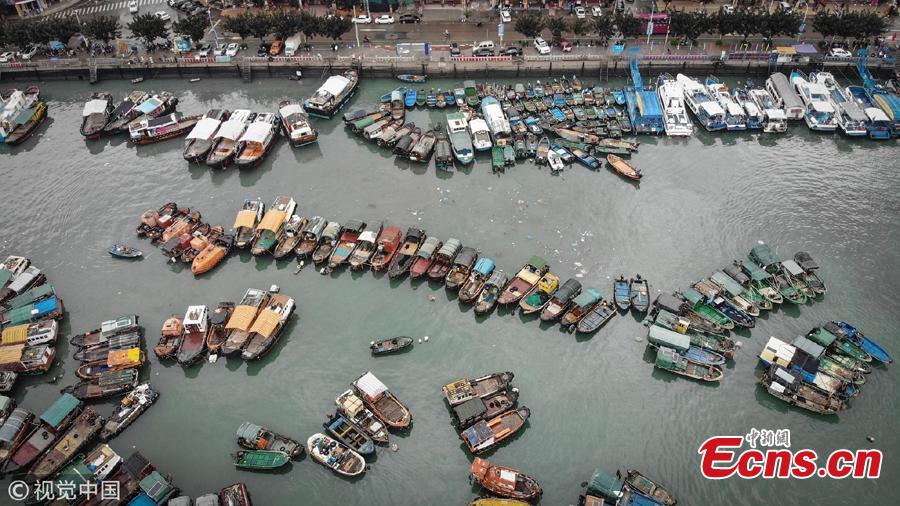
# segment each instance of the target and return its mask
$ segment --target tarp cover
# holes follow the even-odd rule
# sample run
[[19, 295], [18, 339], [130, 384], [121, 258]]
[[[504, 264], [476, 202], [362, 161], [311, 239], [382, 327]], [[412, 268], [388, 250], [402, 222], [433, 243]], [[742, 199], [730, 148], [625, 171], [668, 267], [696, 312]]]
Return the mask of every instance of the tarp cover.
[[480, 258], [477, 262], [474, 268], [476, 270], [485, 276], [492, 272], [495, 266], [494, 261], [489, 258]]
[[110, 366], [119, 366], [133, 364], [139, 364], [141, 361], [141, 348], [130, 348], [132, 349], [120, 350], [110, 350], [108, 355], [107, 364]]
[[305, 111], [303, 110], [302, 106], [296, 103], [292, 103], [283, 107], [279, 110], [279, 114], [284, 118], [287, 118], [295, 114], [300, 114], [305, 115]]
[[337, 96], [345, 90], [349, 86], [350, 80], [343, 76], [331, 76], [326, 81], [319, 89], [317, 93], [325, 92], [333, 96]]
[[136, 109], [142, 114], [147, 114], [153, 111], [157, 108], [163, 104], [162, 100], [157, 97], [152, 97], [147, 100], [141, 103]]
[[94, 114], [105, 114], [107, 107], [107, 101], [100, 99], [89, 100], [84, 106], [83, 111], [83, 116], [88, 116]]
[[81, 401], [70, 394], [64, 393], [61, 397], [54, 402], [39, 418], [52, 427], [56, 427], [75, 409], [81, 405]]
[[258, 308], [252, 306], [240, 305], [235, 308], [225, 328], [229, 330], [240, 330], [247, 331], [250, 327], [257, 313]]
[[252, 210], [241, 210], [237, 215], [233, 227], [236, 229], [241, 227], [252, 228], [256, 222], [257, 212]]
[[5, 346], [15, 344], [20, 344], [25, 342], [27, 338], [29, 324], [24, 324], [5, 328], [2, 331], [2, 338], [0, 338], [0, 344]]
[[440, 240], [434, 237], [428, 237], [418, 251], [417, 256], [424, 258], [430, 258], [433, 254], [437, 247], [440, 242]]
[[480, 415], [486, 411], [486, 408], [484, 402], [481, 398], [473, 398], [453, 408], [455, 415], [459, 421], [464, 421]]
[[370, 372], [367, 372], [354, 382], [354, 385], [364, 394], [370, 398], [375, 398], [388, 391], [388, 389], [375, 375]]
[[19, 432], [24, 424], [30, 413], [23, 409], [17, 407], [10, 415], [0, 429], [0, 442], [10, 443]]
[[34, 300], [52, 295], [54, 294], [54, 288], [49, 284], [44, 284], [23, 293], [14, 298], [7, 303], [9, 307], [13, 309], [31, 304]]
[[672, 348], [678, 351], [686, 351], [690, 346], [690, 338], [686, 335], [675, 332], [656, 325], [652, 325], [649, 330], [648, 337], [648, 342], [661, 346]]
[[442, 256], [450, 257], [455, 254], [459, 250], [461, 246], [461, 242], [454, 238], [450, 238], [444, 244], [439, 251], [439, 254], [444, 255]]
[[804, 270], [793, 260], [785, 260], [782, 264], [785, 269], [792, 275], [797, 276], [804, 274]]
[[255, 440], [259, 432], [262, 428], [261, 426], [248, 422], [243, 422], [236, 431], [236, 435], [238, 438], [242, 438], [249, 441]]
[[230, 120], [223, 123], [217, 132], [216, 137], [227, 139], [234, 141], [240, 137], [246, 127], [245, 123], [241, 120]]
[[824, 347], [810, 340], [803, 336], [797, 336], [792, 343], [796, 348], [801, 349], [812, 356], [819, 358], [824, 354]]
[[283, 224], [288, 214], [284, 211], [276, 209], [270, 209], [264, 216], [257, 227], [258, 230], [267, 230], [273, 232], [277, 232]]
[[263, 143], [272, 131], [273, 125], [269, 123], [261, 122], [253, 122], [247, 129], [240, 139], [241, 142], [250, 142]]
[[196, 124], [187, 137], [188, 140], [195, 139], [202, 139], [204, 140], [211, 139], [218, 129], [221, 124], [221, 121], [216, 119], [207, 117], [202, 119]]
[[614, 477], [601, 470], [596, 470], [591, 478], [586, 490], [587, 493], [611, 499], [617, 499], [620, 495], [623, 483]]
[[588, 288], [574, 299], [573, 303], [580, 308], [584, 308], [597, 302], [601, 298], [601, 294], [596, 290], [592, 288]]
[[262, 311], [257, 317], [252, 326], [250, 332], [259, 334], [266, 338], [271, 337], [278, 325], [281, 319], [281, 315], [280, 313], [267, 308]]

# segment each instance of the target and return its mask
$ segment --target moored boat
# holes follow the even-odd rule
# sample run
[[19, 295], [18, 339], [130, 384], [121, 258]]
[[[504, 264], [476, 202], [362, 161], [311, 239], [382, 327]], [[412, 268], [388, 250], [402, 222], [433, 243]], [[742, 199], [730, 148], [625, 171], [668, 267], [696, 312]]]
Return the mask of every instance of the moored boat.
[[677, 502], [673, 494], [656, 482], [647, 477], [639, 471], [628, 469], [624, 481], [626, 487], [657, 504], [665, 506], [674, 506]]
[[176, 353], [176, 359], [178, 363], [184, 366], [189, 366], [199, 360], [206, 349], [206, 341], [209, 321], [208, 316], [208, 307], [204, 305], [194, 305], [188, 307], [183, 320], [183, 334]]
[[367, 407], [381, 420], [391, 428], [400, 429], [408, 428], [412, 422], [412, 416], [407, 407], [403, 405], [391, 391], [371, 372], [367, 372], [353, 382], [353, 386], [360, 395]]
[[478, 297], [483, 289], [485, 284], [495, 268], [495, 264], [493, 260], [489, 258], [483, 257], [478, 259], [473, 268], [471, 268], [466, 279], [463, 283], [459, 290], [459, 301], [463, 303], [471, 303]]
[[472, 145], [476, 151], [486, 151], [491, 149], [492, 143], [488, 126], [484, 119], [478, 118], [474, 118], [468, 122], [468, 129], [472, 139]]
[[724, 375], [723, 371], [717, 366], [701, 364], [677, 353], [674, 349], [659, 345], [654, 364], [657, 368], [669, 371], [676, 374], [703, 381], [712, 382], [719, 381]]
[[646, 279], [642, 278], [641, 274], [637, 274], [635, 278], [631, 278], [629, 282], [629, 297], [632, 308], [640, 313], [644, 313], [648, 310], [650, 302], [649, 295], [649, 285]]
[[120, 400], [119, 405], [114, 408], [112, 414], [103, 426], [99, 436], [102, 441], [107, 441], [118, 434], [130, 425], [153, 404], [160, 394], [151, 388], [148, 382], [139, 385]]
[[290, 457], [285, 453], [280, 451], [260, 450], [242, 450], [233, 455], [235, 467], [254, 470], [266, 470], [275, 469], [284, 466], [290, 461]]
[[293, 215], [297, 205], [292, 197], [282, 196], [278, 196], [274, 201], [256, 227], [255, 234], [251, 249], [251, 253], [258, 256], [266, 253], [273, 249], [282, 230]]
[[830, 395], [804, 382], [793, 373], [781, 366], [773, 364], [766, 371], [760, 379], [759, 384], [764, 387], [769, 394], [790, 404], [813, 412], [825, 415], [833, 415], [847, 408], [847, 404], [845, 400], [840, 399], [836, 396]]
[[112, 94], [105, 92], [97, 92], [92, 95], [90, 100], [85, 103], [82, 113], [82, 122], [80, 132], [87, 140], [94, 140], [99, 139], [103, 132], [103, 128], [109, 121], [113, 111]]
[[347, 262], [349, 258], [357, 246], [359, 237], [365, 229], [366, 223], [358, 220], [350, 220], [343, 225], [338, 241], [334, 249], [329, 256], [326, 272], [329, 272]]
[[257, 315], [268, 301], [269, 294], [262, 290], [250, 287], [233, 311], [225, 326], [225, 331], [227, 335], [225, 342], [220, 346], [219, 351], [223, 356], [241, 350], [250, 337], [250, 329]]
[[234, 163], [240, 168], [251, 168], [260, 164], [275, 145], [278, 138], [278, 115], [270, 113], [259, 113], [254, 121], [250, 123], [238, 141], [234, 158]]
[[318, 89], [314, 95], [304, 102], [304, 108], [310, 115], [327, 119], [332, 118], [347, 102], [355, 92], [358, 85], [359, 80], [357, 72], [353, 70], [349, 70], [340, 75], [330, 76]]
[[613, 317], [617, 314], [615, 307], [606, 300], [601, 300], [586, 314], [577, 322], [576, 329], [576, 333], [591, 333], [596, 331], [604, 325]]
[[83, 403], [76, 397], [67, 393], [59, 397], [31, 424], [24, 424], [20, 429], [22, 433], [12, 439], [19, 439], [19, 443], [8, 448], [6, 458], [2, 460], [4, 472], [26, 471], [36, 459], [55, 443], [59, 438], [72, 424], [83, 411]]
[[217, 168], [226, 166], [232, 163], [237, 152], [239, 141], [249, 125], [255, 119], [256, 114], [249, 110], [242, 109], [240, 110], [234, 110], [227, 121], [223, 122], [217, 130], [212, 142], [212, 145], [206, 158], [206, 164], [211, 167]]
[[380, 221], [378, 224], [369, 224], [358, 237], [356, 246], [350, 255], [347, 261], [352, 270], [359, 270], [364, 268], [372, 257], [376, 250], [376, 243], [379, 235], [383, 229], [383, 225]]
[[61, 434], [55, 443], [41, 456], [36, 460], [25, 476], [25, 480], [32, 482], [46, 479], [57, 472], [95, 438], [103, 426], [105, 420], [91, 407], [87, 407], [79, 415], [65, 433]]
[[161, 331], [161, 336], [157, 344], [154, 348], [155, 355], [160, 359], [173, 359], [179, 347], [184, 331], [182, 319], [178, 316], [173, 316], [164, 321]]
[[191, 131], [187, 134], [185, 145], [183, 152], [183, 158], [190, 162], [198, 162], [206, 159], [213, 146], [216, 134], [222, 123], [228, 119], [230, 113], [226, 110], [220, 109], [210, 109], [195, 125]]
[[504, 305], [518, 302], [522, 297], [527, 295], [537, 284], [542, 276], [549, 271], [549, 266], [545, 259], [538, 256], [532, 256], [519, 271], [516, 275], [504, 288], [498, 299], [499, 304]]
[[527, 296], [520, 299], [519, 303], [520, 309], [523, 314], [530, 314], [541, 311], [557, 290], [559, 286], [559, 277], [547, 271], [541, 278], [538, 283], [536, 288]]
[[292, 438], [278, 434], [268, 428], [249, 422], [244, 422], [238, 428], [236, 432], [237, 443], [243, 447], [252, 450], [263, 450], [283, 452], [293, 460], [302, 456], [304, 452], [304, 447], [300, 442]]
[[129, 124], [129, 134], [131, 142], [140, 145], [145, 145], [163, 141], [188, 134], [201, 119], [201, 116], [184, 116], [180, 113], [173, 113], [156, 117], [149, 117], [143, 120], [136, 120]]
[[540, 319], [546, 322], [554, 321], [564, 314], [572, 301], [581, 293], [581, 283], [573, 278], [569, 278], [559, 289], [555, 291], [541, 310]]
[[386, 269], [391, 264], [396, 252], [400, 245], [402, 234], [401, 230], [397, 227], [393, 226], [388, 226], [379, 233], [374, 252], [369, 261], [372, 270], [377, 272]]
[[434, 256], [434, 260], [428, 268], [427, 273], [430, 280], [442, 282], [449, 272], [453, 265], [454, 260], [457, 254], [462, 248], [460, 241], [454, 238], [449, 238], [439, 249]]
[[300, 239], [298, 244], [295, 249], [295, 254], [298, 259], [303, 259], [311, 255], [318, 246], [327, 223], [324, 217], [318, 216], [313, 216], [300, 230]]
[[449, 270], [446, 275], [444, 282], [447, 289], [454, 290], [459, 290], [460, 286], [467, 280], [470, 272], [478, 258], [477, 252], [474, 248], [468, 247], [462, 247], [456, 255]]
[[426, 274], [429, 268], [433, 262], [438, 249], [443, 245], [442, 241], [433, 236], [428, 236], [416, 252], [415, 257], [409, 268], [410, 279], [416, 279]]
[[466, 445], [471, 454], [477, 454], [482, 453], [497, 446], [523, 428], [530, 415], [530, 410], [525, 406], [509, 410], [487, 421], [480, 421], [460, 433], [460, 437]]
[[318, 132], [311, 126], [308, 114], [304, 110], [300, 104], [293, 101], [282, 101], [279, 105], [279, 110], [278, 114], [281, 120], [281, 126], [292, 147], [301, 147], [316, 142], [318, 137]]
[[255, 360], [266, 354], [283, 333], [296, 307], [294, 299], [285, 294], [270, 294], [268, 304], [258, 314], [249, 331], [250, 335], [248, 341], [242, 350], [241, 358], [245, 360]]
[[474, 312], [477, 315], [487, 314], [497, 303], [504, 286], [509, 282], [509, 275], [502, 270], [498, 269], [493, 271], [481, 290], [475, 303]]
[[510, 385], [515, 375], [511, 372], [507, 371], [488, 374], [471, 380], [467, 378], [460, 379], [447, 384], [442, 387], [442, 392], [447, 403], [452, 407], [456, 406], [475, 398], [487, 398], [499, 392], [505, 391]]
[[631, 306], [631, 297], [630, 286], [624, 275], [619, 275], [621, 276], [614, 281], [614, 302], [619, 309], [623, 311], [628, 311]]
[[362, 455], [372, 455], [375, 451], [375, 446], [373, 441], [359, 428], [340, 413], [336, 413], [331, 416], [323, 423], [323, 427], [334, 439]]
[[287, 222], [279, 235], [278, 239], [273, 252], [273, 258], [280, 259], [292, 253], [300, 242], [301, 236], [300, 231], [307, 222], [307, 219], [296, 214], [289, 217]]
[[602, 296], [598, 290], [589, 287], [576, 296], [567, 307], [567, 309], [560, 319], [560, 325], [572, 332], [575, 330], [577, 325], [593, 308], [597, 304], [602, 300]]
[[122, 394], [134, 389], [138, 382], [138, 371], [135, 369], [127, 369], [119, 371], [114, 371], [100, 374], [98, 378], [81, 382], [71, 386], [66, 387], [62, 391], [66, 393], [70, 393], [79, 399], [86, 400], [98, 399]]
[[346, 476], [356, 476], [365, 472], [366, 466], [363, 457], [343, 444], [321, 433], [318, 433], [311, 436], [307, 442], [307, 451], [312, 458], [321, 464], [339, 474]]
[[127, 126], [127, 123], [141, 114], [136, 107], [149, 98], [148, 92], [141, 90], [134, 90], [128, 94], [110, 114], [108, 121], [102, 126], [102, 131], [108, 133], [113, 133], [119, 131], [122, 127]]
[[385, 426], [370, 410], [366, 408], [364, 402], [356, 395], [352, 389], [348, 389], [336, 398], [335, 401], [339, 412], [343, 414], [353, 423], [367, 434], [376, 444], [385, 445], [389, 444], [389, 434]]
[[392, 260], [388, 269], [388, 274], [390, 278], [397, 278], [407, 273], [415, 260], [418, 249], [425, 239], [425, 231], [411, 226], [407, 231], [400, 247], [396, 250]]
[[338, 222], [328, 222], [324, 228], [320, 239], [317, 245], [311, 254], [311, 260], [317, 265], [326, 262], [337, 244], [342, 227]]
[[492, 465], [486, 460], [476, 457], [473, 461], [471, 467], [471, 474], [475, 481], [488, 491], [501, 497], [530, 501], [539, 498], [543, 492], [537, 481], [515, 469]]
[[612, 154], [608, 154], [607, 159], [608, 167], [619, 174], [629, 179], [636, 180], [640, 180], [642, 177], [642, 173], [630, 163], [617, 155]]
[[370, 342], [370, 350], [373, 355], [381, 355], [395, 353], [405, 349], [413, 345], [414, 341], [413, 338], [406, 336], [400, 336], [392, 338], [379, 340]]
[[145, 363], [145, 357], [143, 351], [139, 348], [110, 350], [105, 358], [83, 363], [75, 371], [77, 377], [81, 379], [92, 379], [98, 377], [102, 373], [112, 371], [116, 371], [131, 368], [139, 368]]

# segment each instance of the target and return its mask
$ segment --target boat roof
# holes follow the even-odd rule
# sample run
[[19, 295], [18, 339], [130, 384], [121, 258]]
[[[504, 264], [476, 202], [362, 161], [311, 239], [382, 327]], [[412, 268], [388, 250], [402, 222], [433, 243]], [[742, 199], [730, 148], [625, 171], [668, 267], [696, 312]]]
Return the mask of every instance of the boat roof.
[[822, 327], [817, 328], [812, 330], [807, 336], [808, 339], [824, 347], [827, 347], [837, 340], [837, 336]]
[[674, 349], [680, 351], [686, 351], [690, 346], [690, 336], [673, 331], [657, 325], [651, 325], [648, 334], [648, 341], [654, 344]]
[[0, 347], [0, 364], [9, 364], [19, 362], [26, 345], [23, 343], [19, 344]]
[[257, 212], [253, 210], [246, 209], [238, 212], [233, 227], [234, 229], [241, 227], [252, 228], [256, 222]]
[[257, 307], [245, 305], [238, 305], [234, 310], [225, 328], [229, 330], [240, 330], [247, 331], [250, 327], [258, 311]]
[[588, 493], [615, 500], [622, 496], [623, 483], [610, 474], [598, 469], [593, 474], [587, 486], [586, 491]]
[[241, 137], [240, 142], [252, 142], [263, 143], [272, 131], [273, 127], [272, 123], [256, 121], [248, 125], [247, 129]]
[[279, 110], [279, 114], [283, 117], [287, 117], [291, 115], [298, 114], [304, 114], [305, 116], [305, 111], [300, 104], [296, 103], [289, 103], [283, 107]]
[[476, 270], [482, 274], [485, 275], [489, 274], [495, 268], [495, 264], [493, 260], [489, 258], [481, 257], [477, 262], [474, 268]]
[[228, 139], [233, 141], [238, 139], [238, 138], [243, 132], [246, 127], [245, 120], [247, 118], [240, 118], [236, 119], [232, 113], [231, 119], [222, 123], [216, 134], [216, 137]]
[[339, 223], [335, 222], [328, 222], [323, 231], [323, 236], [330, 238], [336, 238], [340, 231], [341, 227]]
[[195, 139], [210, 139], [218, 129], [222, 122], [220, 120], [208, 117], [204, 117], [196, 124], [187, 137], [188, 140]]
[[786, 260], [782, 262], [782, 266], [791, 274], [797, 276], [804, 274], [806, 272], [793, 260]]
[[388, 391], [387, 386], [382, 383], [375, 375], [370, 372], [367, 372], [354, 382], [354, 386], [367, 396], [370, 398], [374, 398]]
[[256, 230], [267, 230], [273, 232], [277, 232], [281, 227], [287, 217], [287, 212], [279, 209], [269, 209], [264, 216], [258, 225]]
[[869, 120], [874, 121], [890, 121], [886, 113], [882, 110], [878, 108], [869, 107], [864, 110], [865, 114]]
[[185, 326], [190, 325], [201, 325], [205, 323], [207, 318], [208, 307], [204, 305], [193, 305], [188, 307], [182, 322]]
[[759, 281], [771, 278], [771, 274], [770, 274], [756, 264], [752, 259], [748, 259], [746, 262], [742, 262], [742, 265], [749, 273], [752, 280]]
[[743, 292], [743, 288], [739, 283], [723, 272], [719, 271], [713, 273], [710, 279], [724, 288], [730, 295], [735, 296], [739, 295]]
[[358, 242], [367, 242], [374, 243], [377, 239], [377, 232], [374, 230], [367, 229], [360, 234], [358, 238]]
[[468, 400], [458, 405], [453, 408], [454, 413], [458, 420], [463, 421], [480, 415], [486, 411], [485, 403], [479, 396]]
[[[564, 300], [570, 299], [575, 293], [580, 290], [582, 286], [580, 282], [573, 278], [568, 278], [555, 294], [556, 298]], [[558, 283], [558, 277], [557, 280]]]
[[273, 309], [267, 307], [260, 312], [253, 324], [250, 330], [250, 332], [258, 334], [266, 338], [268, 338], [272, 336], [282, 320], [282, 313]]
[[712, 116], [723, 115], [724, 111], [720, 105], [715, 102], [710, 101], [706, 102], [701, 102], [698, 106], [705, 111], [708, 115]]
[[4, 412], [8, 410], [12, 405], [13, 401], [9, 397], [2, 395], [0, 395], [0, 412]]
[[437, 238], [433, 236], [428, 236], [424, 242], [417, 252], [417, 256], [426, 258], [431, 257], [434, 252], [437, 248], [441, 241]]
[[494, 271], [488, 279], [487, 283], [493, 284], [501, 287], [506, 284], [509, 278], [507, 274], [501, 269]]
[[588, 288], [581, 293], [573, 300], [573, 304], [581, 308], [583, 308], [587, 306], [595, 303], [600, 300], [602, 296], [599, 291], [593, 288]]
[[94, 114], [105, 114], [107, 109], [108, 101], [100, 99], [89, 100], [84, 106], [83, 111], [83, 116], [88, 116]]
[[16, 408], [6, 420], [2, 426], [0, 426], [0, 441], [8, 443], [14, 439], [24, 425], [31, 413], [24, 409], [20, 408]]
[[154, 96], [149, 98], [137, 106], [136, 108], [141, 114], [145, 114], [149, 113], [153, 111], [157, 108], [163, 104], [163, 100], [156, 96]]
[[538, 289], [546, 293], [552, 293], [558, 288], [559, 284], [559, 277], [549, 272], [547, 272], [540, 280], [538, 283]]
[[771, 265], [777, 262], [777, 258], [772, 250], [769, 246], [765, 244], [761, 244], [753, 247], [751, 251], [754, 257], [755, 257], [766, 266]]
[[256, 438], [260, 430], [262, 430], [262, 426], [248, 422], [243, 422], [239, 427], [236, 432], [236, 437], [248, 440], [252, 440]]
[[540, 270], [544, 268], [548, 265], [547, 261], [541, 257], [537, 256], [533, 256], [528, 260], [527, 264], [532, 266]]
[[796, 337], [792, 343], [794, 347], [801, 350], [814, 357], [821, 357], [824, 353], [825, 348], [822, 346], [801, 335]]
[[140, 364], [142, 361], [142, 352], [140, 348], [130, 348], [132, 349], [118, 350], [110, 350], [107, 359], [107, 364], [111, 366], [118, 366], [132, 364]]
[[355, 231], [361, 233], [365, 228], [365, 223], [358, 220], [349, 220], [344, 224], [343, 229], [349, 231]]
[[49, 284], [43, 284], [20, 294], [12, 299], [7, 303], [10, 308], [13, 309], [31, 304], [35, 300], [39, 298], [54, 294], [55, 292], [53, 286]]
[[443, 245], [439, 250], [439, 254], [444, 254], [442, 255], [449, 256], [455, 254], [461, 247], [461, 242], [457, 239], [453, 238], [449, 238]]
[[380, 235], [386, 242], [392, 242], [400, 238], [403, 232], [397, 227], [390, 226], [384, 229]]
[[477, 252], [474, 248], [468, 247], [462, 247], [458, 254], [454, 260], [455, 263], [460, 264], [470, 264], [477, 256]]
[[795, 347], [775, 337], [770, 337], [759, 356], [763, 360], [770, 363], [775, 363], [781, 365], [788, 365], [793, 357], [796, 351]]
[[703, 296], [699, 292], [689, 286], [688, 288], [683, 289], [682, 294], [686, 300], [688, 300], [691, 304], [695, 304], [703, 300]]
[[162, 475], [158, 471], [154, 470], [148, 475], [140, 481], [140, 488], [156, 503], [163, 501], [166, 497], [172, 493], [174, 489]]
[[336, 75], [328, 78], [318, 90], [316, 94], [324, 92], [334, 96], [338, 95], [344, 91], [350, 83], [350, 79], [341, 75]]
[[56, 427], [71, 413], [83, 403], [80, 400], [68, 393], [65, 393], [52, 404], [41, 414], [40, 419], [48, 425], [52, 427]]

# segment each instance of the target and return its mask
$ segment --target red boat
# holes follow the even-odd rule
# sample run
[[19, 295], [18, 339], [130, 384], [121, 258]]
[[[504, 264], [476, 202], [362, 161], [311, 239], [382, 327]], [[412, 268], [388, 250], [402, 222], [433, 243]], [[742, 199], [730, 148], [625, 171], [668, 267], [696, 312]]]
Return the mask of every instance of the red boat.
[[424, 275], [428, 270], [434, 261], [437, 252], [442, 245], [442, 241], [432, 236], [426, 239], [416, 253], [416, 257], [410, 268], [410, 278], [415, 279]]
[[382, 231], [377, 240], [376, 250], [369, 261], [371, 268], [375, 271], [381, 271], [387, 268], [394, 256], [399, 246], [403, 232], [397, 227], [393, 226], [389, 226]]
[[515, 469], [492, 465], [486, 460], [476, 457], [471, 466], [472, 477], [484, 488], [490, 492], [501, 497], [527, 501], [536, 499], [542, 494], [542, 490], [537, 481]]

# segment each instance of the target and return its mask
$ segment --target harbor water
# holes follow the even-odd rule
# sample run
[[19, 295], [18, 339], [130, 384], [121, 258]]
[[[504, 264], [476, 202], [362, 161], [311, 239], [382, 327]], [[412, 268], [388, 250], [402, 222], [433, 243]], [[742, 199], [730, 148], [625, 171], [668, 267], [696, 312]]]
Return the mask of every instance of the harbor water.
[[[514, 467], [538, 479], [544, 490], [542, 505], [572, 505], [594, 470], [638, 469], [666, 485], [683, 504], [884, 505], [900, 504], [900, 433], [897, 429], [900, 383], [897, 366], [876, 367], [849, 410], [828, 418], [792, 408], [757, 386], [757, 355], [771, 335], [787, 340], [831, 319], [849, 321], [899, 355], [897, 289], [900, 284], [900, 167], [897, 144], [812, 133], [800, 122], [783, 135], [698, 132], [688, 140], [645, 137], [631, 161], [645, 173], [640, 185], [630, 183], [604, 168], [595, 173], [575, 164], [557, 177], [527, 161], [493, 176], [488, 153], [471, 168], [451, 174], [436, 173], [434, 166], [403, 161], [347, 132], [339, 119], [314, 122], [320, 133], [318, 144], [293, 150], [283, 139], [261, 167], [246, 171], [190, 166], [183, 160], [181, 139], [136, 148], [120, 136], [87, 143], [79, 133], [82, 105], [92, 92], [106, 89], [119, 99], [133, 87], [128, 82], [54, 82], [41, 84], [51, 119], [22, 147], [0, 146], [0, 253], [29, 256], [46, 274], [67, 307], [55, 366], [48, 375], [22, 379], [13, 394], [22, 406], [39, 413], [59, 395], [59, 388], [76, 381], [69, 338], [119, 314], [139, 313], [151, 348], [165, 319], [190, 305], [239, 300], [247, 288], [276, 286], [297, 300], [298, 310], [285, 335], [264, 359], [247, 364], [235, 358], [186, 368], [152, 359], [141, 373], [162, 394], [157, 403], [110, 444], [120, 455], [139, 450], [194, 498], [240, 480], [247, 483], [255, 504], [351, 505], [465, 504], [480, 492], [467, 478], [472, 459], [452, 428], [440, 387], [457, 378], [513, 370], [520, 403], [532, 411], [526, 429], [487, 456], [495, 464]], [[639, 316], [619, 315], [593, 336], [583, 337], [503, 309], [481, 319], [443, 288], [425, 282], [389, 281], [386, 276], [343, 271], [324, 276], [309, 267], [294, 275], [296, 262], [236, 255], [196, 280], [185, 266], [168, 264], [157, 248], [133, 235], [141, 213], [169, 201], [201, 210], [204, 220], [229, 228], [244, 198], [260, 198], [268, 204], [278, 195], [293, 195], [302, 215], [420, 227], [442, 240], [455, 236], [513, 275], [531, 255], [543, 255], [563, 281], [571, 276], [611, 297], [614, 276], [640, 274], [650, 280], [651, 295], [682, 288], [741, 257], [763, 240], [783, 259], [805, 249], [818, 261], [829, 291], [821, 300], [799, 307], [786, 304], [733, 337], [743, 343], [719, 384], [709, 386], [654, 369]], [[253, 473], [234, 469], [235, 429], [248, 420], [303, 441], [320, 429], [337, 396], [367, 369], [375, 373], [413, 411], [412, 431], [391, 436], [396, 448], [379, 448], [363, 478], [344, 480], [306, 457], [274, 473]], [[706, 480], [700, 475], [698, 446], [712, 435], [744, 435], [752, 429], [791, 429], [791, 449], [813, 449], [823, 458], [835, 449], [878, 448], [885, 453], [879, 480]], [[321, 81], [307, 78], [300, 82], [261, 79], [248, 86], [236, 80], [149, 80], [138, 86], [177, 93], [181, 112], [198, 115], [213, 107], [275, 112], [280, 100], [308, 97]], [[426, 339], [405, 354], [372, 358], [369, 341], [397, 335]], [[351, 105], [368, 105], [399, 84], [389, 80], [364, 80]], [[143, 248], [146, 257], [136, 263], [112, 259], [105, 251], [114, 242]], [[420, 126], [444, 120], [443, 113], [415, 110], [406, 117]], [[462, 83], [443, 81], [429, 86], [456, 87]], [[108, 415], [112, 402], [98, 408]]]

